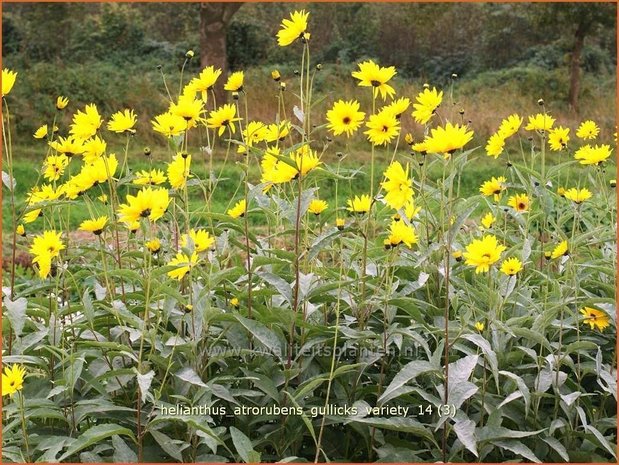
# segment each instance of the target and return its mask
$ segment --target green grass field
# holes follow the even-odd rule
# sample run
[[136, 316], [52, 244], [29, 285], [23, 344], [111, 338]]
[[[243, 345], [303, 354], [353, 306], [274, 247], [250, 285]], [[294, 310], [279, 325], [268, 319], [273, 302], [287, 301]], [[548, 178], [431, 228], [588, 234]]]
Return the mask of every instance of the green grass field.
[[[352, 180], [339, 181], [337, 200], [338, 207], [343, 207], [350, 196], [369, 192], [370, 152], [354, 150], [340, 158], [332, 151], [327, 151], [321, 160], [335, 172], [339, 163], [340, 174], [347, 176], [354, 175]], [[243, 175], [240, 155], [231, 153], [225, 165], [224, 151], [214, 154], [213, 173], [220, 178], [212, 198], [212, 212], [224, 213], [244, 194], [238, 191], [239, 181]], [[38, 146], [17, 146], [14, 151], [14, 175], [17, 181], [15, 194], [18, 217], [24, 211], [26, 194], [37, 183], [43, 157]], [[478, 195], [480, 183], [494, 176], [507, 175], [509, 170], [505, 154], [496, 160], [486, 156], [482, 146], [471, 154], [471, 162], [462, 173], [460, 180], [460, 194], [465, 197]], [[153, 153], [157, 154], [151, 161], [141, 153], [141, 147], [130, 147], [129, 160], [134, 172], [151, 167], [165, 170], [165, 148], [154, 148]], [[565, 153], [549, 153], [546, 162], [548, 166], [571, 161], [565, 168], [565, 179], [571, 179], [570, 188], [587, 172]], [[329, 203], [329, 212], [334, 212], [336, 185], [333, 179], [322, 181], [318, 196]], [[406, 146], [398, 151], [397, 158], [402, 161], [409, 159], [414, 179], [419, 179], [423, 157], [409, 153]], [[207, 179], [208, 161], [205, 155], [198, 153], [193, 155], [191, 171], [196, 178]], [[392, 157], [392, 152], [376, 151], [375, 183], [380, 183], [382, 173]], [[9, 192], [5, 188], [3, 199], [3, 235], [12, 230]], [[89, 218], [89, 211], [72, 207], [69, 212], [72, 228], [77, 229], [81, 221]], [[200, 189], [189, 189], [191, 208], [205, 204], [204, 192]], [[260, 184], [260, 171], [258, 160], [254, 157], [250, 166], [249, 178], [252, 183]], [[511, 163], [529, 165], [530, 158], [520, 152], [512, 152], [509, 156]], [[431, 164], [427, 174], [430, 180], [440, 179], [442, 171], [437, 164]], [[615, 164], [607, 165], [604, 175], [607, 180], [615, 179]], [[40, 231], [43, 227], [42, 222], [36, 221], [26, 226], [28, 231]], [[123, 202], [127, 192], [135, 192], [126, 185], [119, 193], [119, 200]], [[251, 217], [254, 224], [264, 223], [264, 218], [257, 215]], [[106, 186], [99, 186], [94, 190], [99, 195], [107, 192]], [[109, 152], [123, 153], [123, 148], [117, 147]], [[100, 215], [108, 213], [107, 208], [101, 205]], [[524, 139], [523, 144], [529, 143]]]

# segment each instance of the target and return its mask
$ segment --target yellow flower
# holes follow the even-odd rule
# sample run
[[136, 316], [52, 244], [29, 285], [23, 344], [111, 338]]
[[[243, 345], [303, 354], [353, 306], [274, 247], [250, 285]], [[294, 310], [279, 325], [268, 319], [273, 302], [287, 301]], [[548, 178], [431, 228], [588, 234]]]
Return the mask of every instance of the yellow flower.
[[156, 238], [146, 242], [145, 245], [150, 252], [154, 254], [158, 252], [161, 248], [161, 242]]
[[[62, 187], [55, 188], [48, 184], [47, 184], [40, 187], [35, 186], [27, 196], [27, 205], [30, 207], [35, 205], [41, 202], [58, 199], [62, 194], [64, 190]], [[32, 223], [42, 215], [41, 209], [33, 209], [25, 213], [23, 219], [25, 223]]]
[[157, 169], [153, 169], [149, 171], [143, 170], [135, 173], [135, 179], [131, 182], [135, 185], [156, 185], [163, 184], [167, 179], [162, 170]]
[[413, 151], [418, 152], [425, 155], [427, 152], [428, 151], [426, 145], [425, 141], [421, 141], [423, 142], [419, 142], [412, 145], [411, 148]]
[[278, 148], [269, 148], [266, 152], [261, 162], [262, 174], [261, 183], [268, 183], [279, 184], [289, 182], [297, 177], [298, 177], [299, 172], [296, 167], [296, 160], [294, 160], [295, 167], [277, 158], [280, 152]]
[[354, 213], [359, 213], [361, 214], [369, 212], [370, 208], [371, 208], [372, 200], [369, 195], [365, 194], [361, 196], [356, 196], [352, 199], [348, 199], [347, 202], [348, 206], [346, 209]]
[[391, 104], [384, 106], [381, 111], [388, 111], [392, 113], [395, 117], [399, 119], [404, 112], [409, 108], [410, 104], [410, 99], [406, 98], [399, 98], [398, 100], [394, 100]]
[[311, 171], [317, 167], [322, 164], [315, 151], [311, 150], [310, 145], [303, 145], [290, 157], [295, 161], [297, 169], [301, 174], [301, 176], [305, 176]]
[[19, 224], [16, 229], [16, 234], [21, 235], [19, 236], [25, 237], [26, 235], [25, 226], [24, 228], [23, 224]]
[[523, 266], [520, 260], [514, 256], [503, 261], [500, 270], [503, 273], [507, 275], [512, 276], [516, 274], [522, 270]]
[[172, 161], [167, 166], [167, 175], [171, 187], [178, 190], [184, 188], [187, 180], [190, 176], [191, 155], [180, 153], [174, 156]]
[[566, 197], [565, 196], [566, 189], [563, 187], [559, 187], [557, 190], [557, 194], [562, 197]]
[[41, 139], [47, 136], [47, 125], [43, 125], [38, 128], [33, 135], [34, 138], [37, 139]]
[[186, 58], [190, 59], [194, 57], [194, 51], [192, 50], [188, 50], [185, 55], [186, 57]]
[[385, 202], [393, 209], [398, 210], [404, 206], [409, 201], [413, 194], [412, 181], [409, 177], [409, 166], [407, 165], [405, 170], [402, 166], [399, 161], [392, 162], [384, 173], [385, 181], [381, 183], [381, 185], [387, 193], [384, 198]]
[[328, 205], [326, 201], [318, 199], [313, 199], [310, 203], [309, 208], [308, 206], [308, 211], [314, 214], [314, 215], [318, 215], [322, 213], [323, 211], [327, 209]]
[[371, 115], [368, 122], [366, 122], [366, 127], [369, 129], [363, 133], [368, 136], [368, 140], [374, 145], [386, 145], [392, 141], [392, 139], [398, 135], [400, 130], [399, 121], [391, 112], [384, 110], [376, 114]]
[[499, 155], [503, 152], [505, 144], [505, 138], [499, 133], [494, 133], [489, 139], [485, 148], [488, 156], [491, 156], [497, 159]]
[[103, 203], [106, 204], [107, 204], [108, 198], [106, 194], [103, 194], [99, 196], [96, 198]]
[[191, 229], [188, 234], [184, 234], [181, 239], [180, 244], [181, 248], [187, 248], [189, 243], [189, 237], [193, 243], [195, 253], [196, 252], [202, 252], [208, 249], [212, 246], [216, 239], [210, 235], [209, 232], [203, 229], [199, 229], [197, 230]]
[[235, 204], [235, 206], [227, 211], [227, 214], [233, 218], [237, 218], [242, 217], [246, 214], [246, 203], [245, 199], [242, 199]]
[[[5, 366], [4, 371], [2, 375], [2, 396], [7, 395], [12, 396], [16, 392], [22, 389], [26, 371], [24, 367], [14, 363], [11, 367]], [[3, 77], [3, 88], [4, 86], [4, 75]]]
[[2, 95], [3, 97], [9, 94], [15, 83], [17, 75], [17, 73], [5, 67], [2, 71]]
[[572, 201], [577, 204], [579, 204], [591, 198], [592, 194], [588, 189], [584, 188], [580, 189], [574, 188], [570, 188], [564, 192], [564, 197]]
[[414, 143], [414, 139], [411, 133], [406, 133], [404, 139], [407, 144], [407, 145], [412, 146]]
[[485, 325], [483, 322], [475, 322], [475, 328], [480, 332], [484, 331]]
[[393, 96], [395, 93], [395, 89], [386, 83], [396, 74], [396, 70], [394, 66], [386, 67], [381, 67], [372, 60], [368, 60], [358, 64], [359, 70], [352, 73], [353, 78], [359, 79], [358, 86], [373, 87], [373, 94], [375, 98], [380, 93], [384, 101], [389, 96]]
[[241, 118], [236, 117], [236, 107], [232, 104], [226, 104], [215, 110], [210, 112], [210, 116], [206, 121], [208, 128], [215, 129], [219, 129], [218, 134], [221, 137], [227, 128], [232, 134], [236, 132], [235, 122], [240, 120]]
[[65, 249], [65, 245], [61, 242], [61, 233], [46, 230], [44, 233], [35, 237], [29, 251], [34, 257], [32, 262], [38, 264], [39, 270], [39, 275], [43, 280], [48, 276], [51, 270], [51, 265], [52, 259], [58, 257], [61, 250]]
[[608, 315], [604, 312], [590, 307], [585, 307], [579, 311], [584, 315], [583, 323], [590, 325], [591, 329], [595, 329], [596, 327], [601, 331], [610, 326], [610, 319]]
[[[252, 147], [266, 139], [267, 132], [267, 128], [262, 122], [256, 121], [250, 121], [247, 125], [243, 132], [243, 140], [247, 147]], [[239, 145], [236, 153], [246, 153], [247, 149], [245, 145]]]
[[589, 140], [594, 139], [598, 136], [599, 132], [599, 128], [594, 121], [590, 120], [582, 122], [576, 132], [577, 137], [585, 140]]
[[326, 116], [328, 123], [327, 128], [332, 131], [335, 136], [345, 133], [349, 137], [357, 131], [361, 125], [365, 117], [365, 113], [359, 111], [360, 105], [358, 101], [354, 100], [346, 101], [342, 100], [338, 100], [326, 114]]
[[87, 187], [89, 188], [98, 183], [103, 183], [113, 177], [118, 166], [118, 162], [115, 154], [111, 154], [107, 156], [100, 157], [91, 164], [84, 165], [80, 174], [84, 177], [84, 181], [92, 183]]
[[430, 120], [442, 102], [443, 96], [443, 91], [438, 92], [436, 88], [428, 89], [430, 88], [424, 88], [424, 90], [417, 95], [416, 100], [418, 102], [413, 105], [414, 110], [412, 116], [417, 123], [421, 124], [425, 124], [430, 121]]
[[87, 140], [83, 143], [82, 150], [82, 155], [85, 162], [90, 164], [93, 163], [104, 154], [107, 148], [107, 143], [97, 135], [97, 136]]
[[275, 70], [271, 71], [271, 76], [273, 80], [277, 82], [280, 81], [281, 77], [279, 70]]
[[564, 240], [555, 247], [552, 252], [550, 256], [550, 258], [555, 259], [569, 254], [568, 248], [568, 244], [567, 240]]
[[208, 93], [207, 95], [208, 90], [212, 89], [218, 79], [222, 73], [222, 69], [216, 69], [212, 66], [207, 66], [200, 72], [199, 76], [191, 80], [189, 84], [194, 92], [200, 92], [203, 101], [206, 102]]
[[62, 154], [60, 155], [51, 155], [47, 157], [44, 163], [44, 170], [43, 175], [46, 180], [51, 181], [55, 181], [59, 179], [63, 174], [65, 169], [69, 162], [69, 158]]
[[67, 107], [67, 106], [69, 103], [69, 99], [63, 96], [58, 96], [56, 100], [56, 109], [58, 110], [62, 110]]
[[548, 140], [550, 149], [554, 151], [559, 151], [565, 149], [570, 139], [569, 136], [570, 129], [560, 126], [553, 129], [549, 131]]
[[181, 252], [180, 252], [166, 265], [175, 267], [176, 268], [167, 272], [168, 276], [172, 278], [176, 279], [180, 281], [198, 262], [198, 256], [196, 252], [193, 252], [191, 256], [189, 256]]
[[244, 81], [244, 75], [243, 71], [238, 71], [233, 73], [229, 76], [227, 81], [224, 86], [224, 90], [235, 92], [239, 92], [243, 89]]
[[124, 111], [120, 111], [113, 114], [107, 126], [108, 130], [113, 132], [120, 133], [128, 132], [135, 133], [135, 131], [133, 128], [137, 122], [137, 117], [134, 111], [129, 109], [125, 109]]
[[528, 116], [528, 123], [525, 129], [531, 131], [549, 131], [552, 127], [555, 121], [553, 118], [546, 114], [539, 113], [533, 116]]
[[343, 230], [345, 226], [345, 219], [341, 218], [336, 218], [336, 226], [339, 231]]
[[495, 216], [490, 212], [488, 212], [481, 220], [481, 222], [484, 228], [489, 229], [490, 229], [496, 220]]
[[235, 297], [230, 300], [230, 305], [236, 308], [238, 308], [240, 304], [239, 299]]
[[585, 165], [593, 165], [591, 164], [599, 165], [610, 157], [611, 153], [611, 149], [609, 145], [604, 144], [599, 146], [591, 147], [590, 145], [586, 145], [582, 147], [575, 152], [575, 159], [579, 161], [580, 164]]
[[431, 153], [442, 154], [451, 154], [465, 145], [473, 138], [473, 131], [468, 131], [468, 127], [459, 125], [460, 124], [452, 125], [451, 123], [447, 122], [444, 128], [442, 127], [438, 127], [431, 130], [431, 136], [424, 141], [427, 151]]
[[127, 203], [120, 205], [118, 210], [119, 216], [119, 220], [129, 226], [135, 225], [142, 218], [147, 218], [154, 223], [163, 216], [167, 209], [170, 201], [167, 188], [154, 189], [149, 186], [139, 191], [136, 196], [130, 195], [126, 195]]
[[85, 107], [83, 113], [80, 109], [73, 117], [73, 124], [71, 125], [70, 134], [75, 138], [84, 140], [94, 136], [103, 122], [95, 104], [90, 104]]
[[167, 112], [155, 117], [155, 120], [151, 121], [154, 131], [158, 132], [169, 138], [175, 136], [182, 134], [187, 128], [187, 121], [183, 117]]
[[100, 235], [103, 231], [108, 221], [108, 216], [102, 216], [98, 218], [91, 220], [86, 220], [81, 223], [79, 229], [83, 231], [91, 232], [95, 235]]
[[203, 112], [203, 107], [204, 103], [202, 100], [198, 99], [191, 95], [181, 95], [176, 103], [171, 103], [169, 109], [169, 113], [183, 118], [186, 122], [188, 128], [195, 127], [197, 122], [201, 120], [201, 116]]
[[282, 19], [281, 29], [277, 32], [278, 43], [280, 47], [288, 46], [298, 39], [305, 41], [309, 39], [309, 34], [306, 33], [307, 27], [307, 22], [309, 14], [305, 10], [297, 11], [290, 14], [290, 19]]
[[388, 238], [390, 245], [394, 247], [402, 243], [406, 244], [406, 246], [410, 248], [417, 243], [417, 237], [414, 228], [410, 225], [403, 221], [397, 221], [393, 220], [391, 224], [390, 229], [390, 234]]
[[502, 252], [506, 250], [505, 246], [499, 244], [497, 238], [492, 235], [486, 235], [481, 239], [476, 239], [466, 247], [466, 251], [463, 255], [466, 260], [466, 265], [476, 266], [475, 273], [488, 272], [491, 265], [498, 261]]
[[462, 260], [462, 251], [458, 250], [454, 250], [452, 254], [453, 258], [458, 262], [461, 262]]
[[272, 142], [284, 140], [290, 133], [291, 126], [292, 126], [290, 121], [284, 120], [278, 124], [274, 123], [267, 126], [265, 136], [265, 140], [268, 142]]
[[506, 178], [502, 176], [498, 177], [499, 178], [493, 177], [489, 181], [485, 181], [480, 188], [481, 193], [486, 196], [494, 195], [494, 200], [498, 201], [502, 192], [506, 189], [505, 182], [506, 184]]
[[54, 258], [58, 256], [61, 250], [66, 249], [61, 239], [62, 233], [53, 231], [46, 230], [43, 234], [37, 235], [34, 239], [29, 252], [36, 256], [45, 254], [49, 254]]
[[70, 137], [64, 138], [60, 136], [57, 141], [49, 142], [49, 146], [56, 150], [59, 154], [60, 153], [64, 154], [69, 157], [80, 154], [84, 152], [83, 141], [74, 137]]
[[515, 196], [511, 196], [508, 200], [508, 205], [515, 209], [518, 213], [528, 212], [530, 205], [530, 200], [528, 194], [516, 194]]
[[497, 132], [499, 134], [505, 139], [512, 136], [517, 133], [521, 126], [523, 122], [523, 118], [516, 114], [513, 114], [508, 117], [502, 121]]
[[421, 210], [421, 208], [416, 206], [414, 201], [412, 198], [405, 204], [404, 208], [404, 212], [408, 220], [411, 221], [418, 215]]

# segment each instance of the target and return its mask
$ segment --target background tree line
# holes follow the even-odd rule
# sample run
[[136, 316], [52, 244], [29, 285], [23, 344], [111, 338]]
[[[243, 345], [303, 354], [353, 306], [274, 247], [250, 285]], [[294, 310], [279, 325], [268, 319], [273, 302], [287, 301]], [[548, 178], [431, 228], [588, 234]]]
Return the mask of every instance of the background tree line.
[[[129, 81], [142, 88], [141, 97], [155, 96], [156, 91], [145, 84], [144, 79], [160, 82], [159, 63], [170, 76], [182, 65], [186, 50], [192, 49], [208, 58], [208, 48], [216, 48], [224, 33], [227, 45], [227, 64], [230, 69], [263, 69], [265, 73], [274, 67], [286, 69], [296, 63], [297, 50], [278, 47], [274, 37], [281, 19], [291, 10], [303, 8], [311, 10], [312, 60], [351, 69], [360, 59], [373, 58], [386, 65], [395, 64], [401, 77], [443, 86], [454, 72], [461, 80], [489, 84], [511, 80], [519, 81], [524, 91], [536, 92], [543, 88], [568, 106], [575, 107], [583, 91], [580, 81], [581, 74], [614, 80], [616, 64], [616, 4], [575, 4], [457, 4], [400, 3], [392, 4], [358, 3], [245, 3], [223, 14], [214, 7], [206, 9], [198, 3], [164, 3], [132, 4], [80, 3], [20, 4], [10, 3], [3, 7], [3, 55], [6, 65], [29, 72], [29, 91], [70, 93], [78, 100], [100, 100], [100, 105], [121, 100], [123, 105], [139, 105], [132, 90], [120, 88]], [[187, 72], [194, 73], [200, 69], [200, 59], [188, 63]], [[44, 75], [52, 68], [55, 78]], [[219, 13], [226, 17], [219, 22]]]

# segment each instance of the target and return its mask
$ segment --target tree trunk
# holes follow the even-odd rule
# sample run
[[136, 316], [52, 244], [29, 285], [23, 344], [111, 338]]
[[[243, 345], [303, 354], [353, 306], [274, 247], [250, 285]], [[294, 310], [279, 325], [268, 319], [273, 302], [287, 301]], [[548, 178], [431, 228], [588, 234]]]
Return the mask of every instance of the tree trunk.
[[576, 113], [578, 112], [578, 100], [580, 89], [580, 82], [581, 78], [580, 73], [580, 61], [586, 34], [586, 29], [582, 23], [579, 24], [575, 34], [575, 39], [570, 62], [570, 85], [568, 99], [570, 108]]
[[228, 25], [234, 13], [241, 7], [242, 3], [220, 3], [222, 2], [208, 3], [200, 3], [200, 63], [202, 68], [211, 65], [222, 70], [222, 77], [215, 88], [216, 97], [218, 102], [223, 102], [224, 98], [223, 83], [227, 77], [228, 65], [227, 61], [226, 38]]

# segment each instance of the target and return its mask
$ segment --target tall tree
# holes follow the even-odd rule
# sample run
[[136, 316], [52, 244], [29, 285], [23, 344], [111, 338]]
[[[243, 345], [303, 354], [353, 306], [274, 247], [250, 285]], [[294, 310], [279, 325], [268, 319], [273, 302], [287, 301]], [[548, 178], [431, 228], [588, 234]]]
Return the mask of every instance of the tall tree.
[[[202, 67], [211, 65], [222, 69], [224, 78], [226, 76], [228, 68], [226, 37], [229, 24], [233, 16], [243, 4], [242, 2], [204, 2], [200, 4], [200, 62]], [[223, 90], [222, 90], [221, 84], [215, 91], [220, 101]]]
[[573, 42], [569, 64], [570, 80], [570, 85], [568, 93], [568, 102], [573, 111], [577, 112], [581, 80], [581, 60], [586, 38], [594, 32], [598, 27], [616, 27], [617, 4], [601, 3], [553, 3], [545, 6], [545, 10], [541, 16], [543, 22], [547, 24], [551, 23], [573, 33]]

